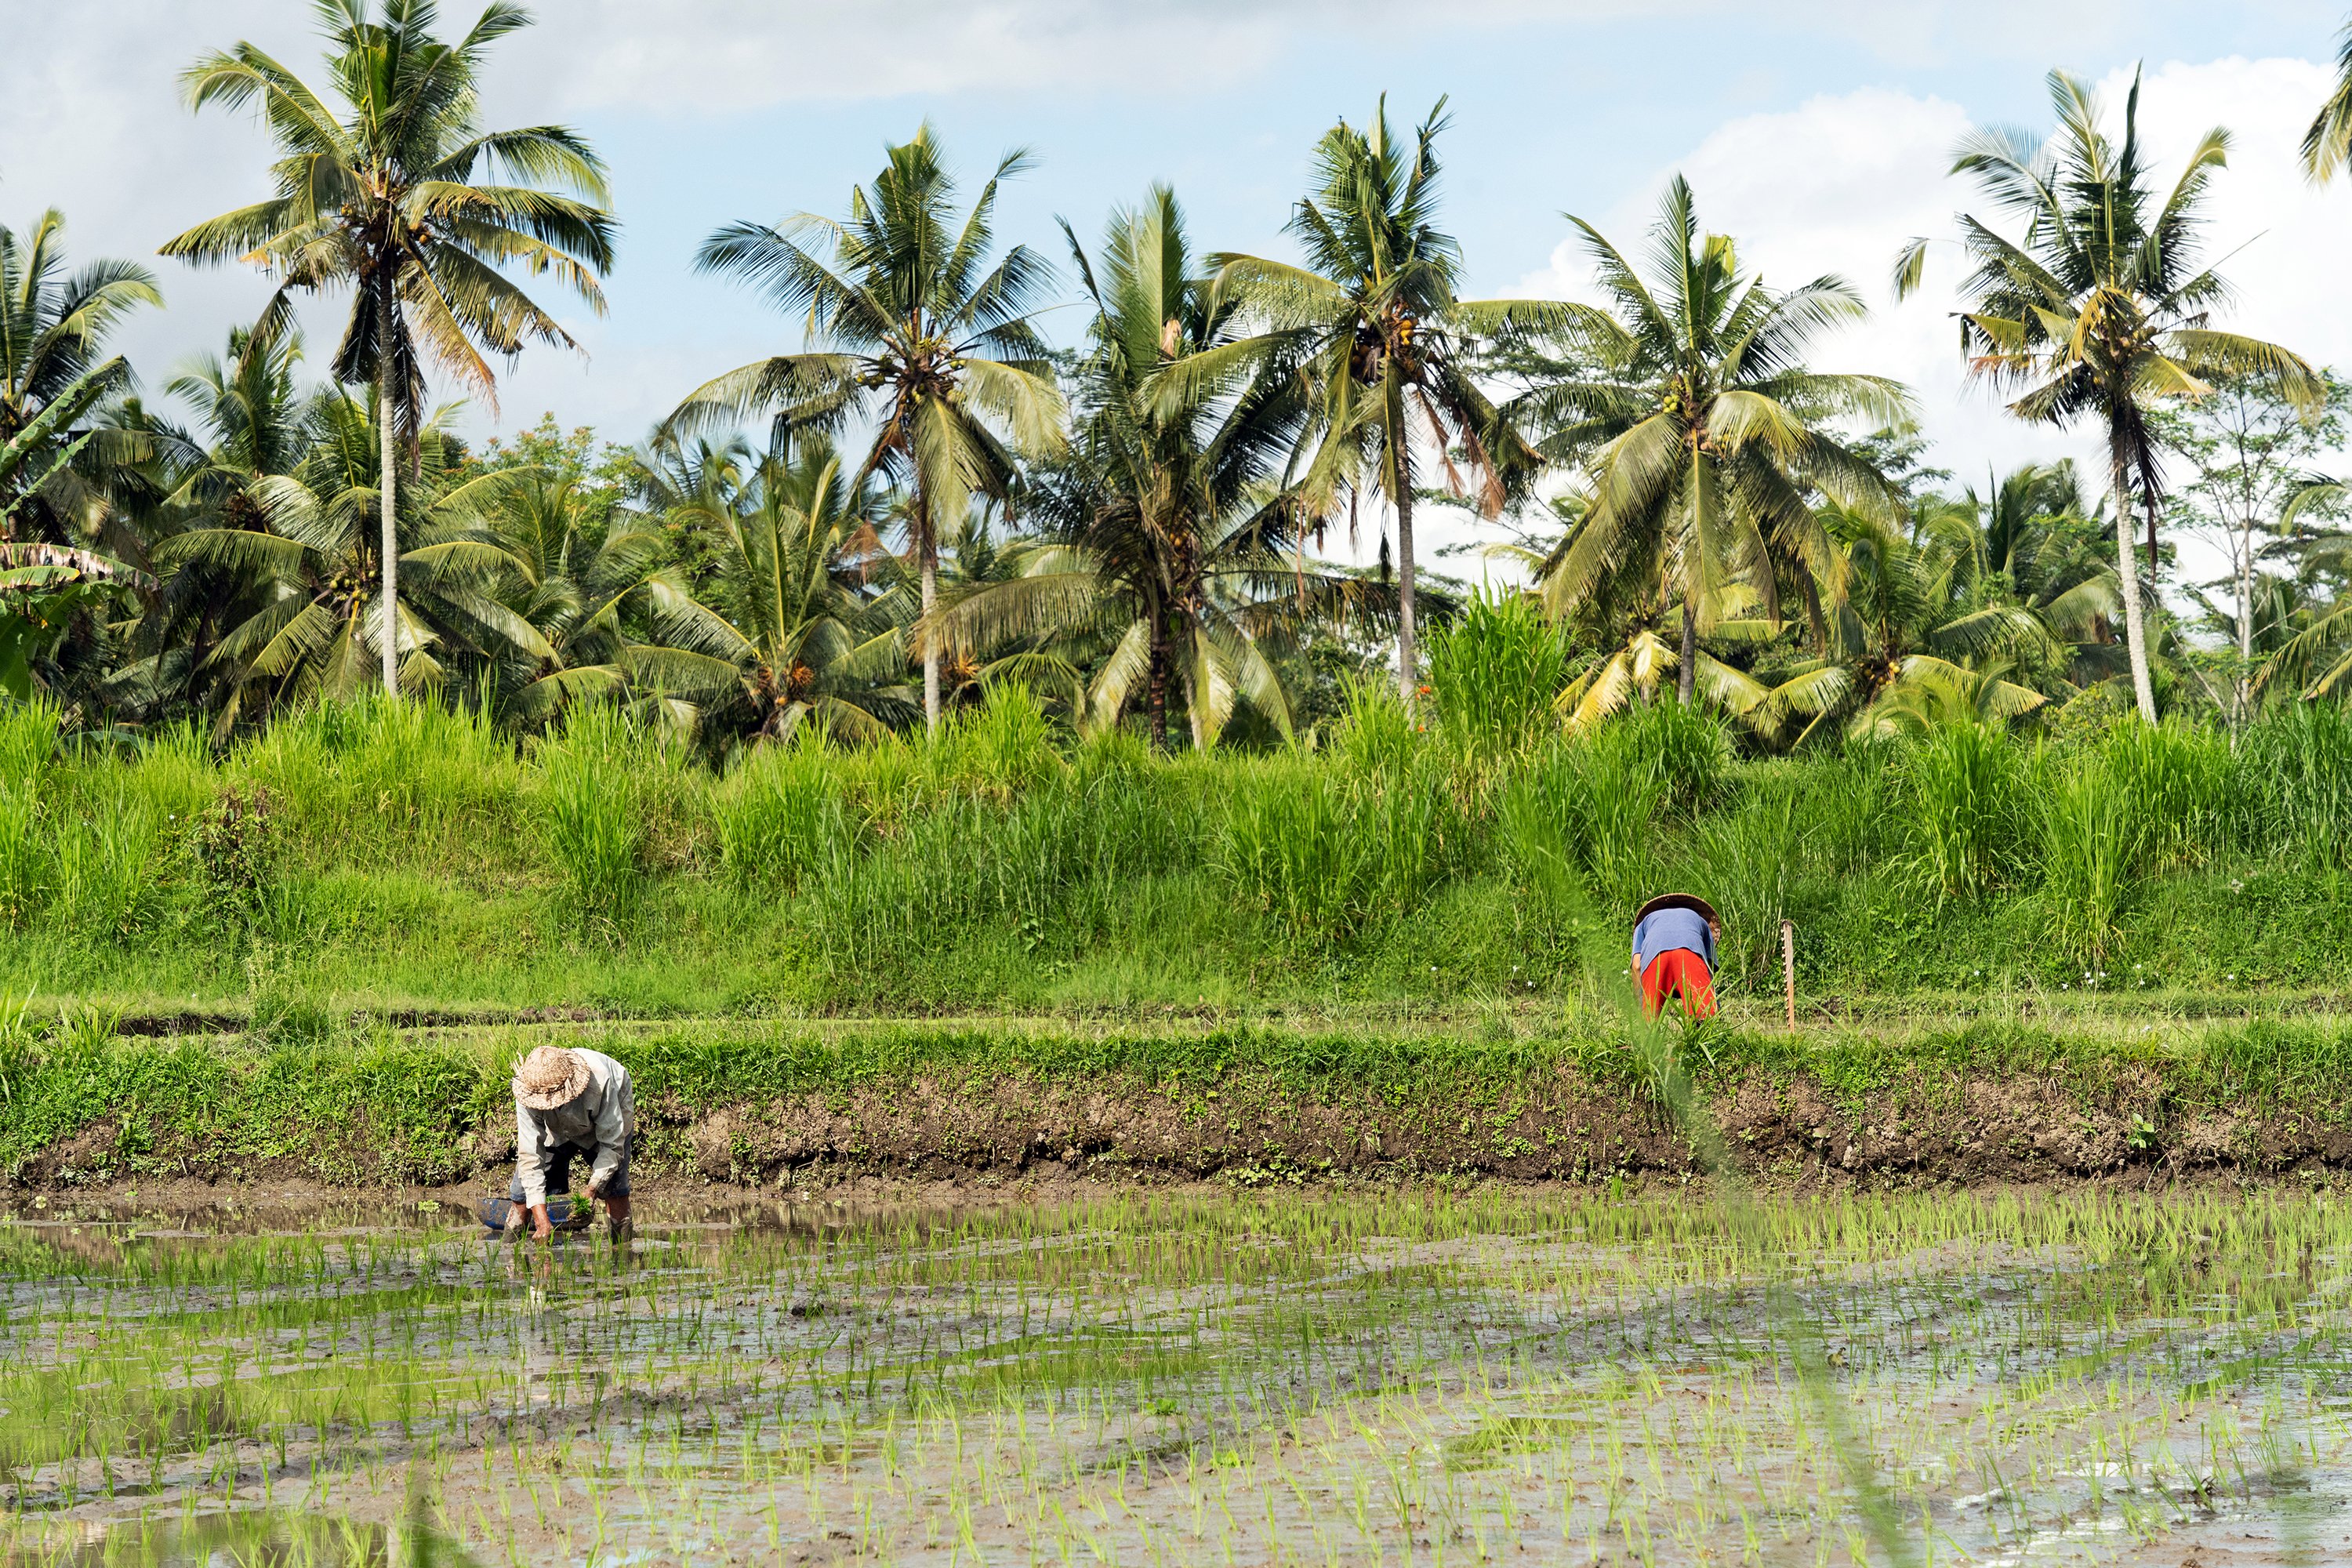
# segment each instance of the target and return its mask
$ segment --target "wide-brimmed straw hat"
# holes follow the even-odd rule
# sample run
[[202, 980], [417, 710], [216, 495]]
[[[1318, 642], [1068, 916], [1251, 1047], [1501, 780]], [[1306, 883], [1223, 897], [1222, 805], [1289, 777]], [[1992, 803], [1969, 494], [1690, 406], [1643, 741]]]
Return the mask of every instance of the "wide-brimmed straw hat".
[[1636, 924], [1653, 913], [1668, 909], [1686, 909], [1695, 911], [1712, 923], [1720, 925], [1719, 917], [1711, 904], [1696, 895], [1682, 893], [1667, 893], [1653, 898], [1636, 910], [1633, 918]]
[[589, 1088], [593, 1077], [585, 1059], [572, 1051], [560, 1047], [543, 1046], [533, 1050], [517, 1066], [511, 1081], [516, 1099], [528, 1109], [542, 1111], [554, 1110], [576, 1099]]

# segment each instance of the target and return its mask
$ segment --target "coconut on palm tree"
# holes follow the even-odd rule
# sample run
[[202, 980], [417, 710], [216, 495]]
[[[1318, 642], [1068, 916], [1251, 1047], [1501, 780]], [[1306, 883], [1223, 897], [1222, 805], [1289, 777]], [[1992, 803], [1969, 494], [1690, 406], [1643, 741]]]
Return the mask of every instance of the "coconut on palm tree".
[[[1702, 232], [1690, 185], [1678, 176], [1670, 184], [1652, 234], [1650, 266], [1638, 268], [1591, 225], [1576, 217], [1609, 305], [1562, 305], [1556, 357], [1526, 361], [1530, 385], [1510, 407], [1547, 458], [1582, 464], [1591, 479], [1591, 496], [1543, 584], [1549, 606], [1563, 616], [1597, 595], [1631, 591], [1654, 622], [1675, 605], [1680, 637], [1672, 653], [1680, 700], [1690, 702], [1703, 673], [1698, 637], [1706, 623], [1735, 615], [1779, 619], [1781, 575], [1836, 589], [1838, 552], [1811, 500], [1823, 493], [1854, 514], [1892, 519], [1896, 497], [1867, 457], [1832, 434], [1839, 420], [1875, 428], [1908, 422], [1909, 399], [1898, 384], [1875, 376], [1815, 372], [1805, 358], [1820, 332], [1864, 315], [1863, 301], [1846, 282], [1831, 275], [1783, 292], [1743, 269], [1731, 238]], [[1652, 667], [1669, 650], [1649, 648]]]
[[[920, 627], [937, 606], [940, 522], [962, 516], [971, 493], [1003, 493], [1013, 479], [1014, 453], [1049, 454], [1062, 445], [1062, 402], [1032, 318], [1052, 278], [1035, 251], [1015, 244], [992, 263], [994, 207], [1001, 182], [1028, 166], [1025, 153], [1008, 153], [961, 219], [954, 214], [955, 186], [928, 125], [908, 142], [887, 148], [887, 165], [869, 186], [854, 190], [845, 221], [801, 213], [777, 226], [741, 221], [715, 231], [698, 251], [697, 267], [751, 282], [788, 316], [806, 318], [808, 348], [748, 363], [698, 388], [671, 417], [676, 427], [707, 425], [772, 410], [780, 431], [838, 432], [854, 416], [870, 419], [876, 431], [852, 487], [877, 473], [908, 493], [909, 538], [920, 581]], [[940, 651], [934, 639], [920, 633], [926, 725], [940, 721]]]
[[399, 624], [398, 443], [415, 462], [425, 420], [425, 361], [495, 407], [496, 378], [485, 354], [513, 355], [532, 342], [577, 346], [554, 317], [500, 270], [509, 265], [552, 277], [601, 313], [600, 275], [612, 266], [614, 229], [602, 162], [574, 132], [557, 124], [490, 132], [480, 124], [481, 73], [490, 45], [530, 24], [529, 13], [509, 0], [495, 0], [456, 44], [437, 39], [433, 0], [381, 0], [372, 16], [367, 0], [314, 0], [327, 44], [330, 99], [250, 42], [202, 57], [181, 79], [190, 106], [257, 110], [282, 154], [271, 169], [276, 190], [268, 199], [219, 216], [165, 243], [163, 253], [205, 264], [239, 259], [264, 268], [278, 282], [258, 328], [272, 336], [289, 321], [293, 295], [349, 287], [352, 309], [331, 370], [345, 384], [372, 385], [380, 447], [375, 616], [370, 627], [387, 694], [401, 689], [401, 647], [421, 648], [422, 629]]
[[[2147, 609], [2132, 539], [2132, 519], [2145, 510], [2152, 587], [2163, 478], [2148, 411], [2160, 399], [2207, 394], [2206, 374], [2267, 375], [2296, 404], [2316, 406], [2325, 386], [2304, 360], [2274, 343], [2210, 328], [2210, 312], [2226, 300], [2226, 284], [2200, 260], [2201, 209], [2214, 174], [2225, 165], [2230, 137], [2219, 127], [2204, 133], [2168, 191], [2158, 191], [2137, 131], [2138, 78], [2126, 99], [2120, 144], [2105, 134], [2100, 97], [2078, 79], [2056, 70], [2047, 79], [2059, 130], [2048, 142], [2012, 129], [1975, 131], [1959, 145], [1951, 172], [1971, 175], [2000, 212], [2025, 224], [2015, 240], [1979, 217], [1961, 215], [1962, 243], [1975, 268], [1962, 282], [1961, 347], [1971, 374], [2018, 395], [2007, 406], [2020, 419], [2062, 426], [2092, 419], [2103, 435], [2116, 523], [2117, 571], [2135, 701], [2144, 720], [2157, 717], [2146, 630]], [[1914, 239], [1895, 266], [1898, 298], [1920, 287], [1928, 241]]]
[[[1301, 556], [1297, 500], [1276, 481], [1307, 417], [1308, 400], [1298, 377], [1269, 370], [1263, 341], [1247, 353], [1236, 300], [1199, 273], [1173, 191], [1159, 185], [1137, 209], [1115, 213], [1095, 259], [1070, 236], [1071, 255], [1095, 309], [1088, 351], [1077, 370], [1078, 414], [1068, 462], [1040, 477], [1031, 506], [1039, 541], [1020, 552], [1018, 573], [955, 596], [941, 613], [943, 635], [956, 646], [991, 647], [1052, 637], [1087, 639], [1101, 655], [1085, 700], [1094, 723], [1109, 725], [1139, 695], [1154, 745], [1165, 747], [1172, 689], [1181, 688], [1196, 745], [1213, 744], [1241, 697], [1287, 733], [1290, 708], [1261, 637], [1316, 616], [1340, 617], [1369, 606], [1371, 585], [1356, 577], [1307, 567]], [[1213, 374], [1192, 374], [1209, 356], [1220, 366]]]
[[[1343, 494], [1378, 493], [1395, 515], [1400, 691], [1410, 705], [1417, 693], [1415, 499], [1424, 480], [1442, 473], [1454, 497], [1470, 500], [1490, 519], [1539, 466], [1538, 457], [1480, 387], [1472, 363], [1480, 336], [1558, 322], [1559, 307], [1550, 301], [1458, 300], [1462, 257], [1457, 240], [1439, 227], [1437, 138], [1447, 123], [1442, 99], [1409, 141], [1392, 132], [1382, 100], [1365, 129], [1339, 121], [1317, 144], [1315, 193], [1299, 200], [1287, 227], [1305, 251], [1303, 266], [1234, 253], [1213, 257], [1222, 289], [1238, 293], [1266, 329], [1262, 338], [1200, 357], [1192, 373], [1213, 382], [1236, 359], [1270, 354], [1296, 366], [1313, 394], [1299, 491], [1307, 504], [1328, 515]], [[1188, 396], [1187, 376], [1168, 378], [1169, 396]]]

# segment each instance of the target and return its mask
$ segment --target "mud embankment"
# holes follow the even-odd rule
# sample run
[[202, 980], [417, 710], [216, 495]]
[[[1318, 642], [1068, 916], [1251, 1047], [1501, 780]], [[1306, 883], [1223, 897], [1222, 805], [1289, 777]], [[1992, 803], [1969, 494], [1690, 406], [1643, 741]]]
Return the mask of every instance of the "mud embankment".
[[[650, 1087], [640, 1097], [638, 1169], [661, 1186], [758, 1187], [866, 1176], [941, 1178], [1016, 1173], [1157, 1182], [1213, 1178], [1253, 1183], [1445, 1174], [1547, 1182], [1704, 1174], [1719, 1157], [1758, 1180], [1878, 1186], [2084, 1179], [2158, 1180], [2202, 1172], [2270, 1177], [2352, 1164], [2352, 1104], [2214, 1093], [2208, 1074], [2189, 1091], [2161, 1062], [1990, 1069], [1918, 1062], [1863, 1087], [1800, 1069], [1757, 1068], [1715, 1074], [1693, 1100], [1703, 1116], [1680, 1121], [1639, 1083], [1555, 1063], [1521, 1079], [1466, 1078], [1455, 1089], [1424, 1073], [1408, 1087], [1338, 1077], [1318, 1083], [1244, 1068], [1189, 1081], [1139, 1072], [918, 1071], [830, 1088], [734, 1094]], [[295, 1179], [344, 1189], [466, 1184], [512, 1162], [511, 1113], [478, 1091], [436, 1121], [412, 1106], [352, 1105], [345, 1116], [226, 1131], [217, 1119], [158, 1117], [144, 1106], [100, 1115], [22, 1155], [4, 1175], [17, 1190], [51, 1191], [142, 1180], [243, 1184]]]

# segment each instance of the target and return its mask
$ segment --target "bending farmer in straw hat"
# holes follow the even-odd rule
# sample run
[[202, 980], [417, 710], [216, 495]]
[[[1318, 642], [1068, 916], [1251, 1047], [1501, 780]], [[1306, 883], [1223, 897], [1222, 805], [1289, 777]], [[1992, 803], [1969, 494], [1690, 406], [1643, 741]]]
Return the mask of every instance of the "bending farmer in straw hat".
[[1633, 971], [1641, 990], [1647, 1015], [1659, 1015], [1669, 996], [1677, 998], [1686, 1018], [1713, 1017], [1717, 1011], [1711, 981], [1721, 925], [1712, 907], [1693, 894], [1668, 894], [1651, 900], [1637, 911], [1633, 941]]
[[509, 1195], [514, 1205], [528, 1209], [535, 1237], [544, 1242], [553, 1234], [547, 1198], [571, 1194], [571, 1167], [576, 1159], [590, 1163], [587, 1198], [604, 1202], [613, 1241], [625, 1247], [631, 1239], [629, 1162], [634, 1122], [633, 1085], [627, 1069], [613, 1058], [593, 1050], [546, 1046], [534, 1049], [516, 1067], [511, 1084], [517, 1109], [517, 1167]]

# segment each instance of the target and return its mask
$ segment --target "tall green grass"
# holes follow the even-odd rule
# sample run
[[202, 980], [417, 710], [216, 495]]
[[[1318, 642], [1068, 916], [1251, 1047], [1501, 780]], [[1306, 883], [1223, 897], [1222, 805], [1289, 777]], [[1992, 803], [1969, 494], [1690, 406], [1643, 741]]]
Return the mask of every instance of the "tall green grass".
[[77, 742], [41, 709], [0, 710], [0, 984], [13, 989], [237, 997], [258, 989], [418, 999], [471, 995], [676, 1006], [752, 1002], [996, 1005], [1207, 996], [1419, 997], [1435, 985], [1489, 994], [1575, 987], [1570, 927], [1675, 887], [1707, 896], [1726, 915], [1727, 984], [1773, 984], [1780, 919], [1797, 920], [1807, 987], [1869, 994], [1914, 984], [2061, 984], [2116, 960], [2172, 984], [2331, 984], [2352, 813], [2352, 731], [2333, 710], [2287, 709], [2241, 736], [2133, 725], [2058, 743], [1966, 725], [1772, 760], [1742, 760], [1718, 720], [1664, 700], [1573, 735], [1503, 705], [1449, 719], [1444, 693], [1417, 711], [1372, 681], [1320, 732], [1276, 752], [1154, 755], [1133, 732], [1067, 736], [1020, 687], [1003, 687], [928, 738], [748, 749], [719, 773], [614, 710], [588, 707], [524, 750], [480, 717], [374, 700], [302, 711], [218, 753], [201, 731], [169, 731], [129, 745]]
[[1914, 863], [1923, 884], [1937, 899], [1971, 898], [1983, 892], [2025, 859], [2023, 809], [2026, 798], [2020, 752], [2001, 732], [1983, 723], [1966, 721], [1934, 728], [1914, 744], [1903, 763], [1913, 815], [1911, 827], [1916, 847]]
[[1524, 595], [1475, 595], [1457, 619], [1433, 631], [1428, 641], [1428, 678], [1443, 727], [1458, 750], [1467, 755], [1496, 756], [1522, 752], [1559, 728], [1551, 697], [1564, 687], [1568, 674], [1569, 647], [1562, 628], [1546, 619], [1537, 605]]

